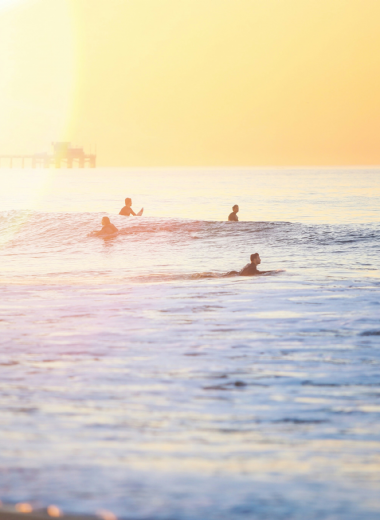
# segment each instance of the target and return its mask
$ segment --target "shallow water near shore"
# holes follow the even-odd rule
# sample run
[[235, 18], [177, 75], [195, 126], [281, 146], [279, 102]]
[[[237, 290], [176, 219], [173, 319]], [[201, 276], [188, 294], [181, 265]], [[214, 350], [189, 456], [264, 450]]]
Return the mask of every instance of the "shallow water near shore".
[[[104, 508], [121, 518], [200, 519], [378, 519], [380, 508], [380, 169], [287, 170], [231, 169], [192, 169], [0, 170], [0, 290], [0, 412], [0, 499], [4, 502], [28, 501], [36, 508], [54, 503], [67, 512], [93, 513]], [[261, 270], [286, 269], [272, 276], [224, 278], [223, 273], [242, 268], [256, 250], [262, 258]], [[109, 239], [87, 236], [107, 214], [121, 232]], [[145, 209], [143, 218], [117, 216], [126, 196], [132, 196], [134, 210]], [[235, 202], [240, 205], [239, 224], [224, 221]]]

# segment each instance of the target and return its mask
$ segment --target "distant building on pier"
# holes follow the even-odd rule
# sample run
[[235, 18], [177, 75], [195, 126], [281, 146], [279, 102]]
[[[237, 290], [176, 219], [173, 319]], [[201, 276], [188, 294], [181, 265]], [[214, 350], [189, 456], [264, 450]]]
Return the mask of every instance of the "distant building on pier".
[[0, 155], [0, 166], [3, 159], [6, 160], [11, 168], [16, 164], [20, 164], [23, 169], [28, 162], [33, 168], [38, 167], [43, 167], [48, 168], [52, 165], [57, 168], [64, 166], [71, 168], [76, 165], [80, 168], [83, 168], [87, 165], [92, 168], [96, 168], [96, 154], [85, 154], [83, 148], [72, 148], [70, 142], [52, 142], [52, 153], [44, 153], [29, 155]]

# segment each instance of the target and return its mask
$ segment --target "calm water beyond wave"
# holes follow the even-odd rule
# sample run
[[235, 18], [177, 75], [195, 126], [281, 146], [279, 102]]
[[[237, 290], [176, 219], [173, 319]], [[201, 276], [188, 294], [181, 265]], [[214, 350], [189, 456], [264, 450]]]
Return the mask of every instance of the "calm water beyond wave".
[[[29, 501], [36, 509], [53, 503], [67, 512], [93, 513], [105, 508], [121, 518], [176, 520], [304, 519], [374, 520], [380, 517], [380, 169], [313, 170], [183, 169], [10, 170], [0, 169], [0, 332], [0, 500], [10, 503]], [[261, 269], [286, 269], [277, 275], [251, 278], [222, 278], [225, 272], [242, 268], [256, 250], [262, 257]], [[87, 237], [106, 214], [122, 232], [111, 239]], [[126, 196], [132, 196], [134, 209], [146, 208], [142, 218], [117, 216]], [[224, 222], [234, 203], [240, 204], [239, 223]]]

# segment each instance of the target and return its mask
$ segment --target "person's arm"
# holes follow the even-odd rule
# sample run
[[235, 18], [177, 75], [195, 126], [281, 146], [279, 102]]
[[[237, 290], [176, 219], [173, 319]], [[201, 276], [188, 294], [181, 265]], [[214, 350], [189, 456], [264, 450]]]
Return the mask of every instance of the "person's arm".
[[130, 211], [133, 216], [136, 216], [136, 213], [132, 210], [134, 209], [130, 208]]
[[88, 234], [90, 235], [87, 236], [99, 236], [101, 234], [102, 230], [102, 229], [98, 231], [94, 231]]
[[91, 235], [92, 236], [109, 236], [118, 233], [118, 230], [113, 224], [103, 227], [101, 230], [93, 232]]

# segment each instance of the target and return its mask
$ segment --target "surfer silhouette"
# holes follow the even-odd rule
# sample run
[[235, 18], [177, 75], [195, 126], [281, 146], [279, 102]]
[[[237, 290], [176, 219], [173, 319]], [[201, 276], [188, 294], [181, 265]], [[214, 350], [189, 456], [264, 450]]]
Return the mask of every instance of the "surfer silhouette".
[[228, 221], [237, 221], [239, 220], [237, 214], [239, 211], [239, 207], [238, 205], [234, 205], [232, 208], [233, 211], [232, 212], [228, 217]]
[[251, 254], [250, 259], [251, 262], [246, 265], [239, 273], [240, 276], [254, 276], [252, 275], [262, 274], [270, 272], [271, 271], [260, 271], [257, 269], [257, 265], [258, 265], [262, 262], [258, 253], [253, 253], [255, 254]]
[[119, 215], [130, 216], [130, 215], [137, 216], [141, 216], [143, 212], [143, 208], [136, 214], [133, 210], [131, 206], [132, 206], [132, 199], [130, 198], [126, 198], [125, 201], [125, 206], [120, 210]]
[[102, 219], [102, 226], [103, 226], [101, 230], [92, 232], [90, 235], [93, 236], [109, 236], [114, 234], [118, 232], [118, 230], [115, 226], [115, 225], [111, 223], [109, 217], [104, 216]]
[[275, 273], [280, 271], [258, 271], [257, 266], [262, 262], [258, 253], [255, 253], [250, 256], [250, 262], [239, 271], [234, 271], [228, 272], [225, 276], [237, 275], [242, 276], [249, 276], [260, 275], [270, 273]]

